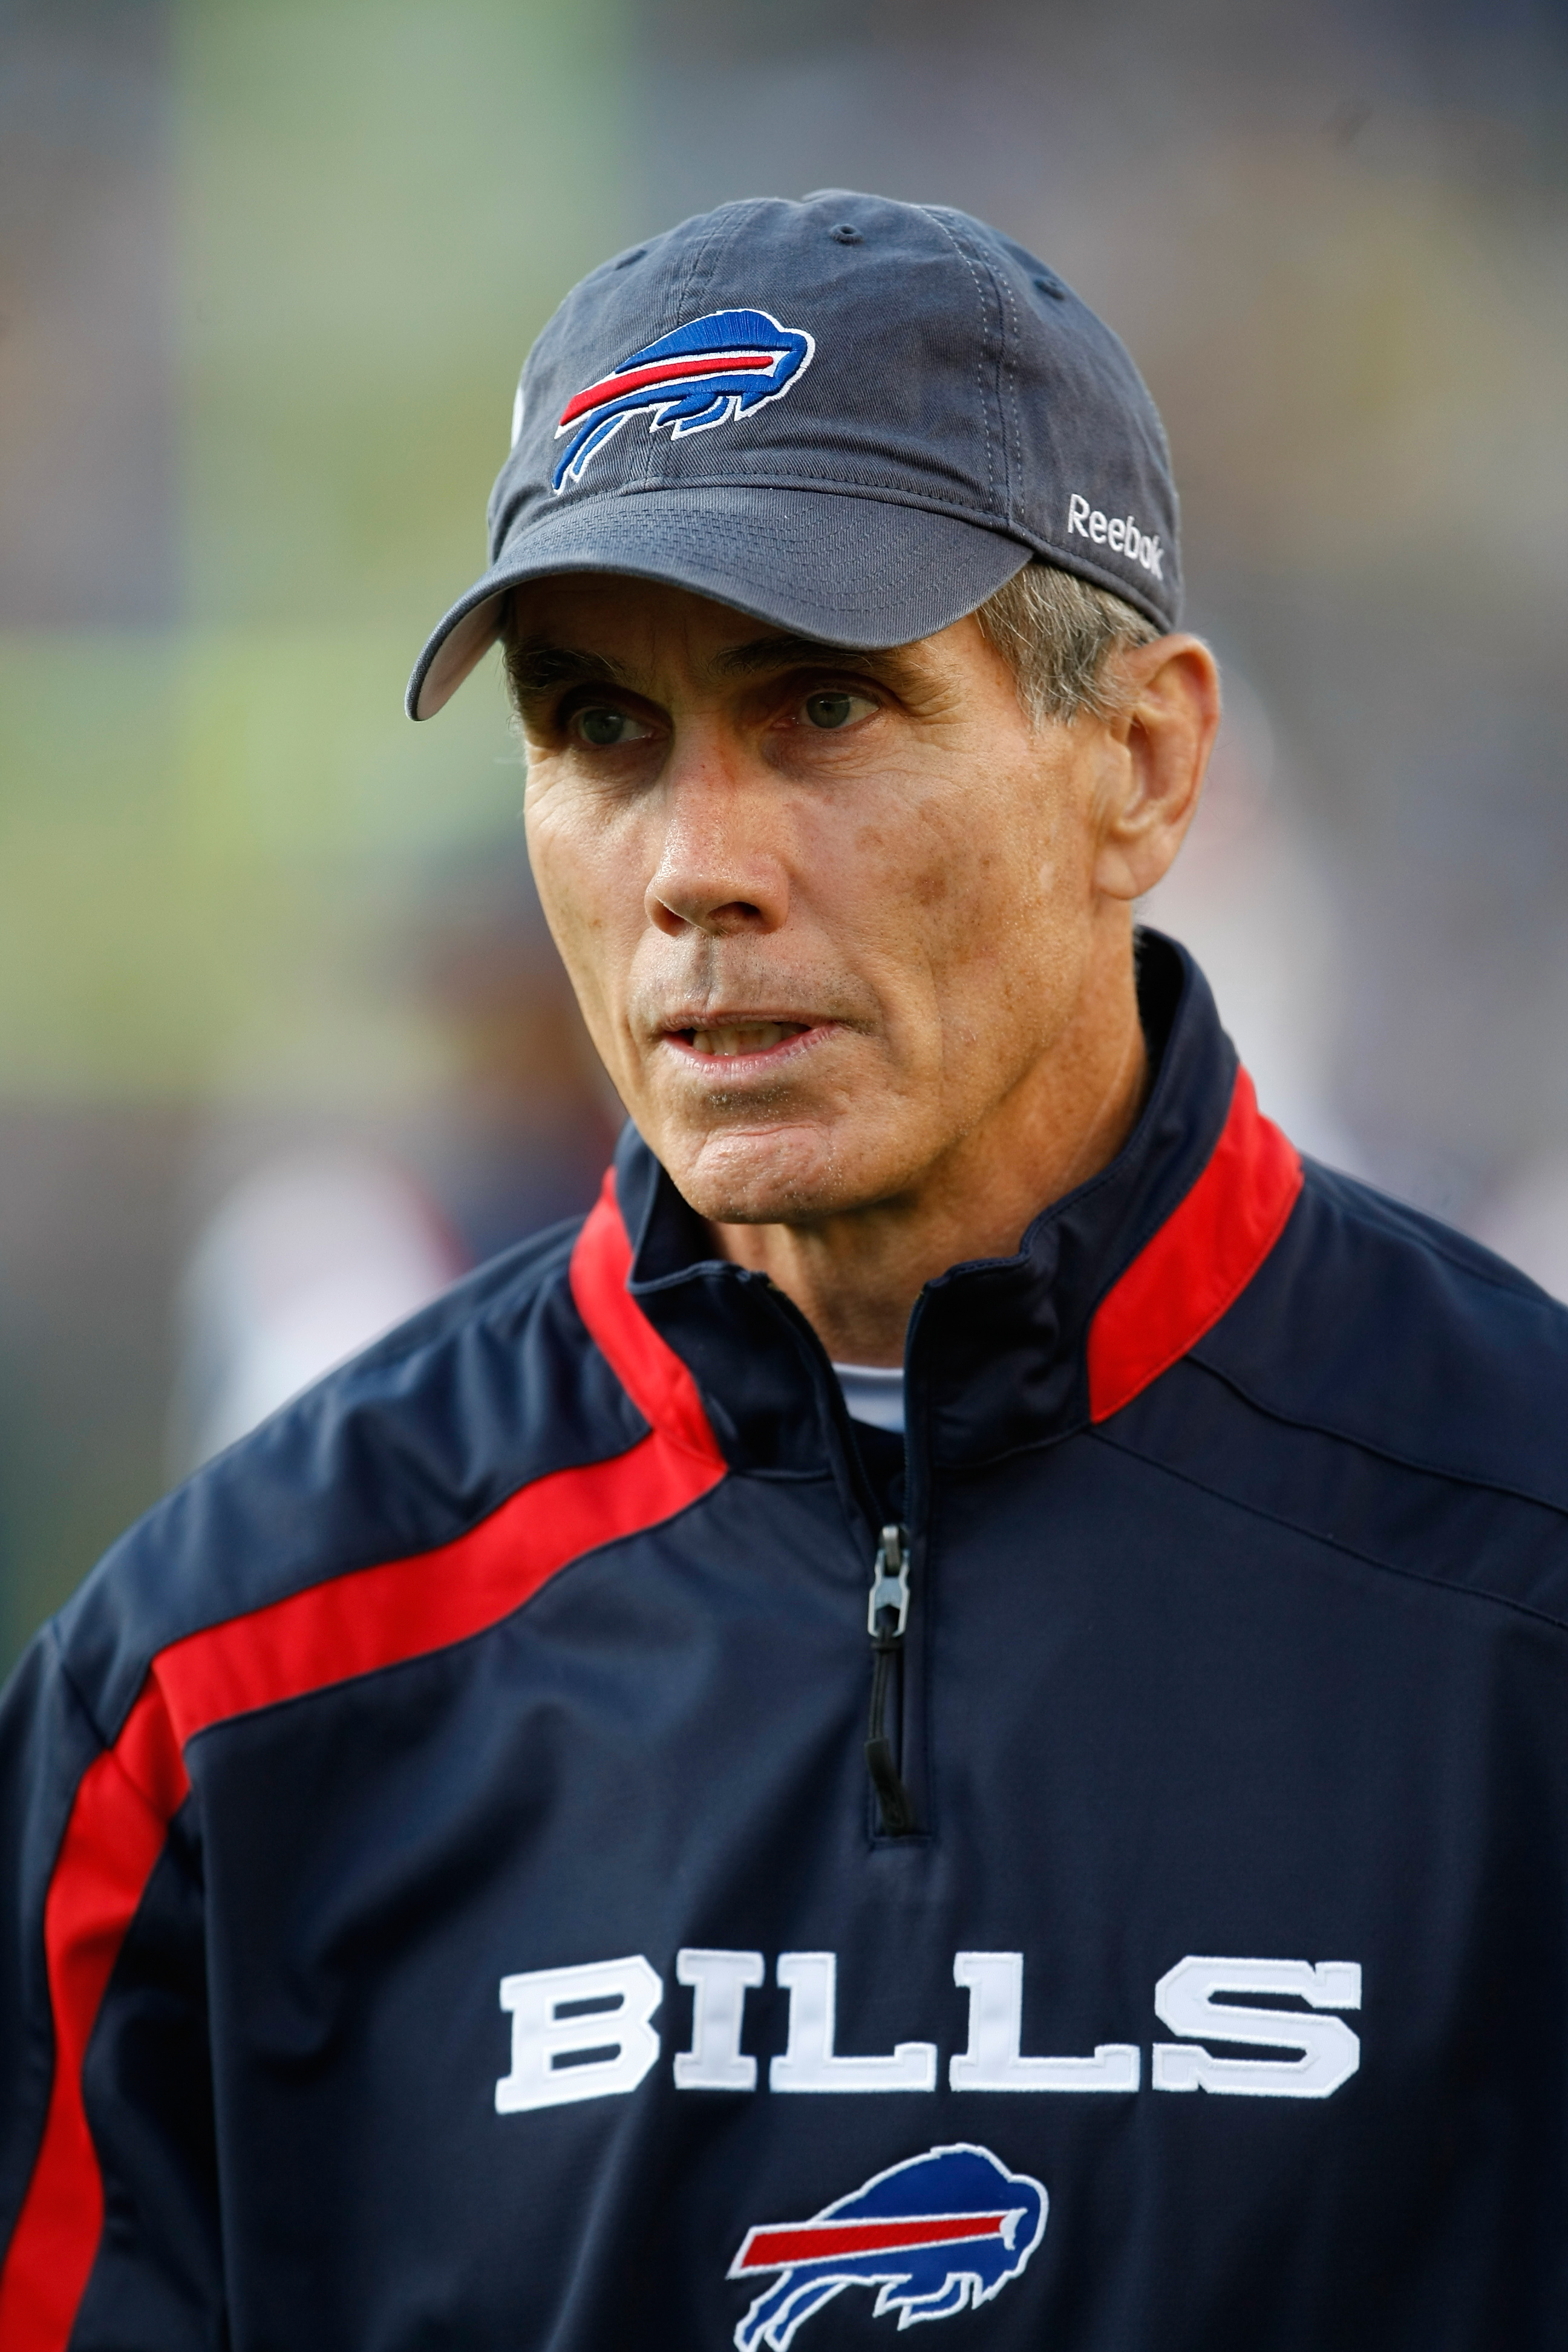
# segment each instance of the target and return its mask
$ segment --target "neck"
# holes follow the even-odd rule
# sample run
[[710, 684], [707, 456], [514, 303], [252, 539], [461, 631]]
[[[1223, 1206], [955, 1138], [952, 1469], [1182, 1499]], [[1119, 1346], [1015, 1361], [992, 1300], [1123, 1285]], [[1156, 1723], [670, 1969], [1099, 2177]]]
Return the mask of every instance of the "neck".
[[874, 1366], [900, 1365], [910, 1316], [923, 1286], [958, 1262], [1013, 1255], [1029, 1223], [1048, 1204], [1088, 1180], [1117, 1155], [1136, 1121], [1147, 1087], [1148, 1068], [1130, 956], [1116, 982], [1097, 992], [1068, 1031], [984, 1119], [962, 1137], [905, 1192], [858, 1209], [801, 1223], [710, 1225], [718, 1254], [768, 1276], [812, 1323], [831, 1359]]

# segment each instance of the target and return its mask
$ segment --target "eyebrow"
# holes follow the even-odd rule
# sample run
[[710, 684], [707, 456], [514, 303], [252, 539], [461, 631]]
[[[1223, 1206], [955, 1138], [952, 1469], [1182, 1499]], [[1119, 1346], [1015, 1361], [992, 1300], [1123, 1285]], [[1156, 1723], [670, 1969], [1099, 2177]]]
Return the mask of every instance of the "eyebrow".
[[751, 677], [799, 667], [868, 671], [877, 674], [896, 672], [903, 667], [897, 651], [882, 652], [844, 646], [796, 634], [783, 634], [742, 643], [717, 655], [710, 667], [721, 677]]
[[507, 666], [516, 694], [524, 701], [536, 701], [563, 686], [589, 683], [631, 688], [634, 681], [625, 667], [609, 657], [584, 648], [554, 645], [542, 638], [530, 638], [509, 647]]

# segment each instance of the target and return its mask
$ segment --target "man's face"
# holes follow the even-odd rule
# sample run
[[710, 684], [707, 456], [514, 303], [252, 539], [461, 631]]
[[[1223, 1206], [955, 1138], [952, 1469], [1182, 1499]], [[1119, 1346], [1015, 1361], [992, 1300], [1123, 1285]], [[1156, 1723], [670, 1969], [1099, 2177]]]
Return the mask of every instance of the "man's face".
[[595, 1043], [637, 1127], [695, 1210], [718, 1223], [794, 1223], [913, 1197], [1071, 1030], [1108, 909], [1093, 884], [1105, 733], [1097, 726], [1029, 725], [1009, 672], [972, 618], [889, 655], [841, 655], [671, 586], [574, 574], [518, 591], [513, 610], [526, 657], [527, 831], [539, 891]]

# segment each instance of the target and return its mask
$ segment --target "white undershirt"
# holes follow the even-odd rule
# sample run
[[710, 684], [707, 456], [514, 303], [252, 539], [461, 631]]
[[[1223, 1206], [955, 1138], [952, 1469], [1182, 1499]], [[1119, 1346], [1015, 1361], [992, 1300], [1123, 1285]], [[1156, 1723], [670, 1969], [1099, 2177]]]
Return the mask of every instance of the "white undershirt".
[[871, 1367], [835, 1362], [832, 1367], [840, 1382], [851, 1419], [891, 1433], [902, 1433], [904, 1426], [904, 1375], [902, 1368]]

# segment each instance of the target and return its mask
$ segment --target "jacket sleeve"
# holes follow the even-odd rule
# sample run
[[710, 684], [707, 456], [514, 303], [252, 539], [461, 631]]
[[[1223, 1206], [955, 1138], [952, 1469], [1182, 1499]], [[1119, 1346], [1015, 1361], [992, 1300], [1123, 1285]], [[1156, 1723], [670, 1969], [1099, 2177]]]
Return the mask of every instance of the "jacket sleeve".
[[225, 2340], [205, 1972], [200, 1855], [182, 1761], [151, 1679], [111, 1739], [98, 1727], [66, 1669], [56, 1629], [44, 1630], [0, 1698], [0, 2346], [21, 2352], [195, 2352]]

